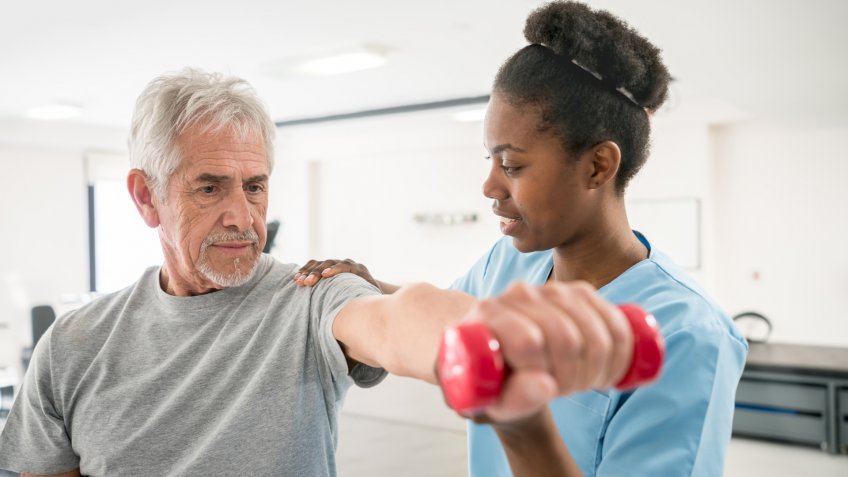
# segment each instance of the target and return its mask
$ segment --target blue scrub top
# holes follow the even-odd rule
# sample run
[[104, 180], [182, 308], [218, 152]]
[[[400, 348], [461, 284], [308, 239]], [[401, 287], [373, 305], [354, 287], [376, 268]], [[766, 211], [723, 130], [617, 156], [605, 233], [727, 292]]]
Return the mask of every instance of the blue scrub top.
[[[660, 379], [653, 384], [626, 392], [611, 390], [590, 391], [557, 399], [550, 406], [562, 438], [585, 476], [722, 476], [726, 451], [730, 438], [736, 388], [745, 363], [747, 343], [728, 317], [700, 287], [666, 255], [654, 249], [642, 234], [634, 232], [650, 251], [648, 258], [636, 264], [598, 291], [602, 297], [614, 303], [637, 303], [653, 314], [659, 323], [666, 345], [666, 356]], [[514, 248], [509, 236], [502, 239], [463, 276], [451, 286], [479, 298], [501, 294], [512, 282], [521, 281], [536, 285], [545, 283], [553, 267], [553, 251], [522, 253]], [[505, 454], [491, 426], [473, 424], [469, 424], [469, 445], [470, 473], [472, 477], [512, 476]]]

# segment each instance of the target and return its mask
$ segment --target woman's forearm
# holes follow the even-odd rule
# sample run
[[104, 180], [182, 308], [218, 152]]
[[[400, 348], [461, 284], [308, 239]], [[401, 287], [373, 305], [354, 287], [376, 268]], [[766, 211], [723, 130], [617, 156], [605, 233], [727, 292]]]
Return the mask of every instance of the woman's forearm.
[[507, 423], [492, 423], [504, 449], [515, 477], [567, 477], [583, 475], [570, 454], [557, 429], [549, 408], [545, 407], [541, 412], [520, 421]]

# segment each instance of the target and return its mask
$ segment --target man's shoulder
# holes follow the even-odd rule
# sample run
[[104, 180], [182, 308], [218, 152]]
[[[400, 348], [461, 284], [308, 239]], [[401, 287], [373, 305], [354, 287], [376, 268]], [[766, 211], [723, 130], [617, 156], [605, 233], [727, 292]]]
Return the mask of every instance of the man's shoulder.
[[299, 268], [297, 264], [283, 262], [278, 260], [271, 255], [263, 253], [260, 257], [260, 261], [255, 273], [257, 274], [251, 282], [262, 287], [273, 283], [275, 289], [282, 283], [293, 282], [293, 277]]
[[298, 265], [291, 263], [281, 261], [267, 253], [263, 253], [260, 257], [260, 265], [259, 263], [260, 270], [263, 269], [268, 273], [288, 275], [286, 274], [294, 274], [298, 268]]
[[292, 312], [302, 308], [306, 308], [317, 302], [345, 302], [351, 299], [363, 296], [380, 295], [380, 290], [357, 275], [347, 273], [343, 273], [327, 279], [323, 279], [316, 285], [312, 287], [306, 287], [297, 285], [293, 278], [300, 266], [295, 264], [281, 262], [268, 255], [263, 255], [262, 263], [257, 271], [258, 277], [245, 287], [239, 298], [250, 301], [253, 306], [264, 308], [269, 307], [278, 311]]
[[336, 296], [354, 298], [362, 296], [380, 295], [381, 293], [378, 288], [361, 277], [351, 273], [341, 273], [328, 279], [321, 280], [314, 288], [313, 296], [325, 297]]
[[74, 346], [92, 342], [97, 336], [102, 334], [112, 327], [138, 288], [138, 282], [123, 289], [94, 299], [90, 302], [59, 316], [53, 326], [53, 339], [60, 344], [70, 344]]

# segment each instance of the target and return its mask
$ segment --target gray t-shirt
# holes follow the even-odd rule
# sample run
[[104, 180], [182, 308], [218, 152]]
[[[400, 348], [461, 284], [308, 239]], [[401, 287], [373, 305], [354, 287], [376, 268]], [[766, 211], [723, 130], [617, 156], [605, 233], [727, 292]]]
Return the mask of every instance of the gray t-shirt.
[[352, 298], [379, 294], [378, 290], [357, 276], [345, 274], [320, 282], [316, 288], [298, 287], [291, 279], [297, 268], [264, 255], [254, 277], [245, 285], [194, 297], [174, 297], [163, 292], [158, 283], [159, 267], [148, 269], [136, 285], [97, 300], [59, 319], [38, 343], [26, 378], [0, 438], [0, 468], [44, 474], [60, 473], [80, 466], [82, 475], [247, 475], [334, 476], [339, 411], [346, 392], [353, 381], [363, 387], [377, 384], [385, 375], [385, 371], [357, 364], [349, 376], [346, 360], [331, 330], [338, 311]]

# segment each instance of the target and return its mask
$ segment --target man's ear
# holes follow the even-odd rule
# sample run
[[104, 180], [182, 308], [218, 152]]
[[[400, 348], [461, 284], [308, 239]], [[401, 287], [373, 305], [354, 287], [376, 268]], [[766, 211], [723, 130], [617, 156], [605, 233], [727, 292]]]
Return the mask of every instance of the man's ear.
[[131, 169], [127, 178], [127, 184], [128, 190], [135, 205], [140, 214], [147, 225], [152, 228], [156, 228], [160, 223], [158, 212], [154, 203], [154, 197], [146, 175], [141, 169]]
[[621, 161], [621, 152], [619, 147], [614, 141], [603, 141], [592, 148], [589, 152], [587, 159], [590, 163], [588, 178], [588, 186], [591, 190], [600, 188], [615, 178], [619, 169]]

